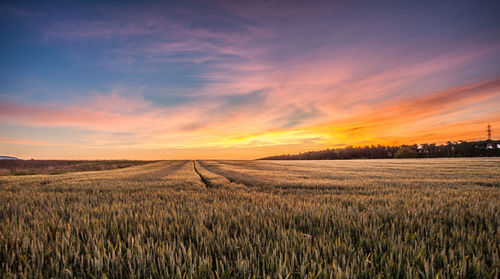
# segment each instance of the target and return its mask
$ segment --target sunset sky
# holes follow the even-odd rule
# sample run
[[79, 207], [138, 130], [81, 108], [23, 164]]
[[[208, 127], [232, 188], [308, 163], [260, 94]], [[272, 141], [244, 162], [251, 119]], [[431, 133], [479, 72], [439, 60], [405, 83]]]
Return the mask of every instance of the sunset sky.
[[0, 154], [29, 159], [193, 159], [218, 158], [243, 159], [353, 145], [435, 143], [450, 141], [486, 139], [486, 125], [491, 124], [494, 138], [500, 138], [500, 6], [498, 1], [323, 1], [182, 1], [154, 3], [110, 1], [80, 3], [72, 1], [45, 2], [3, 1], [0, 5]]

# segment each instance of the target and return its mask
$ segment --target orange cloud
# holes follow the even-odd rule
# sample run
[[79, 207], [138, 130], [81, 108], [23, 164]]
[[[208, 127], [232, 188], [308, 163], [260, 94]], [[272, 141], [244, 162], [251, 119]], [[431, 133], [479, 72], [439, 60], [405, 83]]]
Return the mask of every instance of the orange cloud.
[[[485, 121], [496, 122], [500, 119], [497, 105], [500, 98], [500, 78], [490, 81], [467, 85], [455, 88], [438, 91], [433, 93], [412, 98], [408, 97], [402, 100], [388, 101], [376, 105], [357, 115], [314, 127], [310, 128], [312, 131], [327, 133], [347, 140], [351, 143], [405, 143], [405, 140], [422, 141], [429, 139], [444, 141], [454, 139], [458, 136], [465, 140], [476, 139], [484, 137], [484, 133], [478, 133], [474, 131], [482, 131]], [[478, 117], [473, 114], [478, 107], [482, 110]], [[417, 136], [422, 135], [434, 135], [434, 137], [428, 137]], [[472, 119], [459, 120], [465, 117], [472, 117]]]

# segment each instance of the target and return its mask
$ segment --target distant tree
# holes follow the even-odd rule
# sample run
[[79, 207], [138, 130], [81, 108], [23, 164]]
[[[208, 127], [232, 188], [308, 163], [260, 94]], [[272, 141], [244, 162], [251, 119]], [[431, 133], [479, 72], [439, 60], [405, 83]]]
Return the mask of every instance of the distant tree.
[[412, 149], [405, 147], [401, 147], [394, 155], [395, 158], [414, 158], [418, 157], [418, 152], [413, 149]]
[[350, 159], [363, 159], [368, 158], [372, 159], [393, 158], [413, 158], [417, 157], [424, 158], [451, 157], [467, 157], [500, 156], [500, 140], [490, 140], [486, 141], [475, 141], [469, 142], [465, 141], [451, 142], [450, 141], [443, 145], [429, 144], [393, 146], [383, 146], [379, 145], [375, 146], [347, 146], [342, 148], [338, 148], [306, 152], [298, 154], [290, 154], [267, 157], [262, 159], [275, 160], [327, 160]]

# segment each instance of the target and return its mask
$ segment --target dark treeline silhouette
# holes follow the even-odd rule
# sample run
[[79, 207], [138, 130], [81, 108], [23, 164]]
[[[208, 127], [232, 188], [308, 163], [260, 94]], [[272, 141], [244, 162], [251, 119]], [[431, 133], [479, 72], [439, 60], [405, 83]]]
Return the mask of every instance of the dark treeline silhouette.
[[393, 146], [387, 146], [377, 145], [356, 147], [350, 146], [343, 148], [328, 149], [319, 151], [314, 151], [290, 155], [290, 154], [266, 157], [260, 160], [324, 160], [347, 159], [373, 159], [396, 158], [428, 158], [451, 157], [487, 157], [500, 156], [500, 140], [488, 140], [484, 141], [475, 141], [469, 142], [465, 141], [453, 142], [449, 142], [443, 145], [428, 144]]

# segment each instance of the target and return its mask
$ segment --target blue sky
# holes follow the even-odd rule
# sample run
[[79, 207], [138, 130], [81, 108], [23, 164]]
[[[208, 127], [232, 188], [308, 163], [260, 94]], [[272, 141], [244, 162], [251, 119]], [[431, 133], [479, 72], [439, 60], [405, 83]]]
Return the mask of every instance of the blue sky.
[[[407, 1], [255, 1], [246, 3], [226, 1], [158, 2], [139, 3], [131, 2], [91, 2], [14, 1], [1, 3], [0, 33], [2, 37], [0, 79], [0, 153], [22, 157], [63, 158], [251, 158], [288, 151], [296, 152], [350, 144], [391, 144], [480, 139], [487, 123], [499, 124], [500, 35], [499, 4], [493, 1], [457, 1], [443, 2]], [[425, 102], [425, 107], [408, 107]]]

